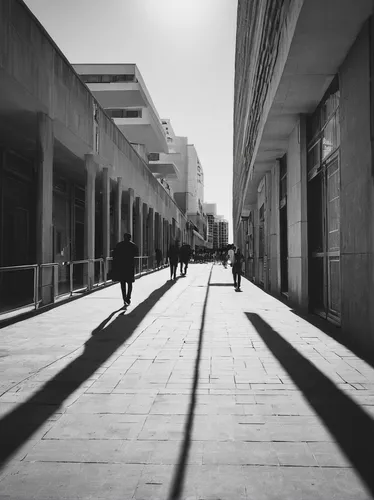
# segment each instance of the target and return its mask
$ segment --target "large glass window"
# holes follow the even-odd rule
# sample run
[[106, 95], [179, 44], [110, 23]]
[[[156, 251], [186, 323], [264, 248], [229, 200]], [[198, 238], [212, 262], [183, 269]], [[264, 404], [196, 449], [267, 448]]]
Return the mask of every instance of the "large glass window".
[[322, 162], [329, 158], [340, 146], [339, 109], [340, 92], [338, 85], [338, 79], [336, 76], [320, 104], [308, 121], [308, 135], [309, 139], [308, 150], [308, 174], [309, 180], [318, 174], [322, 166]]
[[115, 118], [141, 118], [142, 116], [142, 110], [140, 109], [125, 109], [122, 108], [118, 109], [106, 109], [106, 111], [110, 117]]
[[79, 77], [86, 83], [106, 83], [127, 82], [138, 82], [134, 74], [106, 75], [84, 74]]

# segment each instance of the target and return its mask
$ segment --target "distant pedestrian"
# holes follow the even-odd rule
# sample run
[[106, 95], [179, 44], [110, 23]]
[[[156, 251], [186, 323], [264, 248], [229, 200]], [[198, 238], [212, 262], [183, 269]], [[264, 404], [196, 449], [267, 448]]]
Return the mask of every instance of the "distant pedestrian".
[[[190, 245], [186, 244], [183, 244], [180, 250], [180, 274], [184, 276], [186, 275], [189, 261], [191, 256], [191, 249]], [[183, 268], [183, 264], [184, 266], [184, 271]]]
[[228, 254], [228, 258], [230, 262], [232, 268], [235, 261], [235, 247], [234, 245], [230, 245], [229, 247]]
[[177, 239], [174, 244], [171, 244], [168, 251], [168, 255], [170, 270], [170, 279], [176, 279], [176, 272], [178, 264], [180, 252], [179, 242]]
[[241, 291], [240, 287], [241, 285], [241, 278], [242, 266], [244, 258], [244, 257], [239, 248], [237, 248], [235, 253], [233, 266], [232, 269], [234, 284], [236, 291]]
[[133, 283], [135, 280], [135, 258], [138, 254], [138, 248], [131, 240], [131, 234], [125, 232], [123, 241], [117, 244], [113, 252], [113, 264], [112, 271], [113, 279], [120, 281], [124, 305], [129, 305], [131, 302], [131, 298]]
[[156, 261], [157, 267], [158, 269], [161, 265], [162, 259], [162, 253], [160, 249], [158, 247], [155, 251]]

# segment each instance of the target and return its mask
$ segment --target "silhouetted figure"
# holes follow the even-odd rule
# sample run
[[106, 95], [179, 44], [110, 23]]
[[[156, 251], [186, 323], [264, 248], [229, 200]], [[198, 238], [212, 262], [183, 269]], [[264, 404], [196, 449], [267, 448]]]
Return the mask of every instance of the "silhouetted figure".
[[177, 239], [174, 244], [170, 245], [168, 252], [169, 263], [170, 269], [170, 279], [176, 279], [176, 272], [178, 264], [180, 251], [179, 242]]
[[162, 253], [160, 249], [158, 247], [155, 251], [156, 261], [157, 267], [158, 269], [161, 265], [162, 259]]
[[[180, 274], [184, 276], [186, 275], [189, 261], [190, 259], [191, 253], [191, 249], [190, 245], [184, 243], [180, 249], [180, 257], [179, 255], [180, 263]], [[184, 266], [184, 272], [183, 269], [183, 264]]]
[[128, 305], [131, 303], [132, 285], [135, 280], [135, 258], [138, 254], [138, 248], [131, 240], [131, 234], [125, 232], [123, 241], [117, 244], [113, 252], [113, 266], [112, 270], [113, 280], [120, 281], [124, 305]]
[[240, 291], [241, 279], [242, 264], [244, 259], [244, 257], [239, 248], [237, 248], [234, 257], [234, 261], [232, 269], [233, 276], [234, 280], [234, 284], [236, 291]]

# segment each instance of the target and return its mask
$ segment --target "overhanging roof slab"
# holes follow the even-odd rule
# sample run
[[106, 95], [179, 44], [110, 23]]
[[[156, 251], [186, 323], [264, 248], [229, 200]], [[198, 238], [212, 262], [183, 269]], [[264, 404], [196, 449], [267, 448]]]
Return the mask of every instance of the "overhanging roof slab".
[[257, 186], [252, 190], [251, 185], [261, 180], [262, 168], [258, 167], [259, 162], [273, 162], [287, 151], [288, 138], [297, 123], [299, 114], [307, 114], [312, 113], [319, 103], [359, 33], [366, 19], [371, 15], [373, 8], [372, 0], [305, 0], [300, 14], [283, 73], [262, 133], [261, 141], [254, 160], [253, 172], [250, 179], [245, 201], [246, 205], [253, 204], [256, 198]]

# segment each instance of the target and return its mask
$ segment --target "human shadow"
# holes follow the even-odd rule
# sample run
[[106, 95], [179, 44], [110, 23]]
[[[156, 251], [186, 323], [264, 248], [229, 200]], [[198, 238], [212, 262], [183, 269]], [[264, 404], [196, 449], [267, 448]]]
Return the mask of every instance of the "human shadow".
[[364, 410], [339, 388], [313, 364], [301, 354], [266, 322], [258, 315], [254, 313], [246, 313], [248, 318], [262, 339], [275, 357], [281, 364], [296, 385], [321, 419], [344, 453], [370, 490], [374, 497], [374, 476], [373, 471], [374, 451], [373, 447], [374, 437], [374, 421]]
[[105, 328], [106, 326], [116, 314], [121, 312], [124, 313], [127, 311], [127, 305], [125, 305], [120, 308], [120, 309], [114, 311], [106, 318], [93, 330], [92, 331], [91, 335], [95, 335]]
[[201, 320], [197, 350], [191, 394], [187, 416], [184, 428], [183, 439], [179, 455], [177, 464], [172, 481], [170, 491], [168, 496], [168, 500], [179, 500], [182, 496], [185, 479], [186, 469], [191, 442], [195, 411], [197, 400], [197, 392], [200, 374], [200, 364], [202, 352], [203, 340], [209, 291], [209, 285], [212, 273], [212, 269], [211, 268], [208, 280], [208, 284], [204, 301]]
[[[66, 399], [94, 374], [96, 370], [106, 362], [131, 336], [142, 320], [165, 293], [173, 286], [174, 282], [168, 282], [153, 292], [129, 314], [119, 316], [106, 327], [99, 327], [108, 323], [108, 317], [94, 330], [95, 334], [86, 341], [82, 354], [71, 362], [23, 403], [0, 419], [0, 466], [4, 465], [17, 449], [29, 439], [43, 424], [47, 422], [60, 407]], [[111, 316], [119, 311], [115, 311]]]
[[219, 287], [232, 287], [232, 288], [234, 287], [234, 283], [210, 283], [209, 286], [212, 287], [210, 286]]

